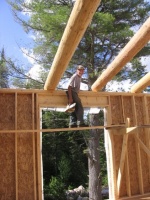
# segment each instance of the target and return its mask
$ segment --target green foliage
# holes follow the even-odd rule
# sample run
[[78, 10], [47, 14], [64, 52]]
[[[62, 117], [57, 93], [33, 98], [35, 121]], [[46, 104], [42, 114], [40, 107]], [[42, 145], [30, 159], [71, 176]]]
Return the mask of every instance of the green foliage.
[[[128, 42], [134, 34], [134, 29], [140, 26], [149, 16], [150, 7], [149, 3], [142, 0], [129, 1], [127, 0], [108, 1], [102, 0], [100, 5], [91, 22], [83, 38], [80, 43], [78, 48], [73, 58], [73, 63], [78, 63], [78, 59], [84, 66], [87, 66], [88, 79], [87, 84], [92, 85], [93, 83], [101, 73], [104, 69], [105, 70], [115, 57], [120, 51]], [[128, 69], [128, 65], [126, 65], [123, 70], [119, 73], [117, 75], [114, 79], [119, 80], [133, 79], [133, 76], [130, 77], [130, 74]], [[149, 44], [140, 51], [136, 57], [149, 55], [150, 46]], [[140, 65], [143, 74], [145, 70], [145, 66], [142, 66], [142, 62]], [[138, 80], [138, 76], [134, 76], [134, 81]], [[129, 67], [132, 71], [132, 61]], [[85, 84], [87, 82], [84, 80]], [[142, 14], [145, 12], [145, 15]]]
[[[105, 70], [115, 57], [131, 38], [134, 34], [135, 28], [140, 27], [149, 16], [150, 9], [150, 5], [148, 1], [140, 0], [136, 0], [132, 1], [128, 0], [118, 0], [114, 1], [110, 0], [102, 0], [95, 14], [74, 54], [69, 67], [74, 68], [76, 64], [81, 64], [87, 67], [87, 77], [82, 81], [87, 84], [89, 89], [98, 76]], [[63, 0], [65, 1], [53, 1], [55, 0], [44, 1], [34, 0], [30, 3], [19, 0], [10, 0], [12, 7], [14, 10], [15, 16], [23, 26], [27, 32], [31, 30], [34, 34], [35, 38], [34, 54], [39, 58], [45, 69], [49, 69], [52, 63], [58, 47], [61, 37], [63, 33], [73, 6], [73, 1]], [[133, 66], [133, 62], [130, 62], [130, 66], [126, 65], [123, 69], [114, 79], [118, 81], [135, 78], [133, 81], [139, 80], [137, 76], [133, 76], [129, 73]], [[150, 48], [150, 44], [149, 44], [136, 55], [139, 57], [149, 55]], [[20, 11], [31, 13], [30, 16], [25, 18], [20, 15]], [[72, 76], [72, 71], [69, 69], [65, 74], [64, 78]], [[145, 71], [145, 67], [146, 66], [138, 65], [143, 75]]]
[[145, 66], [142, 65], [140, 60], [138, 59], [140, 58], [136, 58], [131, 61], [132, 65], [132, 69], [130, 69], [129, 73], [129, 77], [131, 77], [131, 80], [137, 80], [137, 81], [143, 77], [144, 75], [145, 77], [146, 72], [144, 70]]
[[[44, 181], [45, 195], [50, 197], [51, 196], [56, 195], [55, 192], [58, 193], [58, 186], [56, 183], [60, 182], [60, 186], [62, 187], [61, 193], [64, 190], [75, 188], [82, 184], [86, 188], [88, 185], [88, 159], [87, 154], [83, 154], [87, 148], [87, 144], [89, 139], [89, 132], [87, 131], [82, 132], [78, 131], [66, 132], [43, 133], [43, 145], [42, 149], [43, 157], [43, 171]], [[68, 114], [51, 111], [43, 111], [43, 128], [56, 128], [55, 122], [57, 121], [57, 129], [61, 124], [61, 119], [63, 119], [62, 121], [68, 117]], [[100, 147], [99, 145], [100, 153], [100, 160], [101, 168], [102, 184], [107, 186], [107, 175], [106, 158], [104, 144], [104, 135], [102, 132], [100, 139]], [[100, 123], [103, 124], [103, 111], [101, 111], [99, 115], [100, 119]], [[49, 184], [49, 180], [51, 180], [53, 188], [53, 193], [50, 189]], [[53, 180], [52, 177], [56, 177]]]
[[[45, 195], [49, 194], [49, 182], [54, 176], [59, 182], [63, 183], [64, 189], [78, 187], [80, 184], [87, 187], [88, 177], [87, 178], [88, 171], [87, 160], [87, 156], [83, 152], [86, 147], [85, 141], [83, 137], [83, 133], [79, 131], [48, 133], [43, 133], [43, 137], [42, 141], [43, 145], [42, 149], [43, 157], [43, 171], [44, 181]], [[43, 111], [43, 128], [56, 128], [60, 127], [65, 126], [65, 119], [69, 117], [68, 114], [51, 111]], [[57, 187], [56, 190], [57, 192]]]
[[44, 126], [54, 128], [60, 127], [58, 128], [63, 127], [68, 127], [69, 122], [69, 118], [67, 113], [62, 112], [50, 111], [52, 112], [48, 111], [43, 111], [43, 116], [42, 114], [43, 120], [42, 119], [43, 127], [46, 127]]
[[8, 68], [7, 64], [5, 60], [5, 53], [3, 48], [0, 56], [0, 88], [8, 88], [9, 86], [9, 82], [8, 84], [9, 80], [9, 77]]
[[61, 159], [58, 164], [58, 168], [60, 175], [59, 175], [61, 179], [62, 180], [64, 181], [62, 182], [67, 182], [68, 181], [70, 176], [72, 172], [71, 171], [71, 161], [68, 157], [67, 155], [62, 155]]
[[65, 199], [65, 190], [64, 192], [65, 187], [63, 186], [65, 186], [61, 179], [59, 178], [53, 177], [52, 175], [52, 177], [49, 184], [50, 192], [51, 195], [53, 196], [54, 200], [56, 199], [63, 200]]

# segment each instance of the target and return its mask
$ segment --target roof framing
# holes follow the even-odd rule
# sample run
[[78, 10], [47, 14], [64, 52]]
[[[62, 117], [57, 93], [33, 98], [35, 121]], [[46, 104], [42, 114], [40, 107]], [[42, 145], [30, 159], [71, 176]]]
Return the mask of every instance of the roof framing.
[[71, 14], [68, 22], [61, 40], [58, 49], [51, 67], [46, 81], [45, 84], [44, 89], [54, 91], [57, 86], [66, 69], [68, 64], [72, 57], [72, 56], [76, 49], [87, 27], [91, 21], [94, 14], [97, 8], [101, 1], [99, 0], [93, 0], [95, 1], [87, 0], [80, 0], [76, 1]]
[[[93, 1], [89, 0], [77, 0], [74, 6], [66, 27], [56, 54], [48, 75], [47, 79], [45, 83], [44, 88], [46, 90], [54, 91], [56, 88], [68, 65], [82, 37], [85, 32], [87, 27], [91, 21], [94, 14], [97, 8], [101, 1], [102, 0], [97, 0]], [[149, 42], [150, 38], [150, 16], [139, 30], [121, 51], [108, 67], [94, 83], [92, 86], [92, 91], [96, 92], [102, 89], [123, 67]], [[131, 92], [139, 92], [150, 84], [148, 79], [148, 75], [143, 79], [131, 89]]]
[[127, 44], [121, 51], [118, 55], [112, 62], [108, 67], [94, 83], [91, 88], [92, 88], [92, 91], [97, 92], [97, 91], [102, 89], [107, 83], [109, 81], [128, 63], [143, 47], [147, 44], [150, 39], [150, 17], [149, 17], [139, 30], [132, 38]]

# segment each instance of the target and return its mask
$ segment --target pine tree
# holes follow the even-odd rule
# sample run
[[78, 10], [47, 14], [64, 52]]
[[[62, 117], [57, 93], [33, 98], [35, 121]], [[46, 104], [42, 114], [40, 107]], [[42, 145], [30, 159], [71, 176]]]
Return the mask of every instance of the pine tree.
[[8, 72], [8, 69], [7, 64], [5, 59], [5, 55], [4, 48], [3, 48], [0, 55], [0, 87], [3, 88], [8, 88], [9, 86], [9, 79], [8, 74], [9, 76]]

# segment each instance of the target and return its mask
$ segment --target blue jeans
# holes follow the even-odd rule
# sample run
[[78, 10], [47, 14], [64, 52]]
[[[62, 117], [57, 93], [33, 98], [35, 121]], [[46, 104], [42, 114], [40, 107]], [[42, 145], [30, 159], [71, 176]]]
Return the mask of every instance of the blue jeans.
[[[81, 100], [76, 92], [72, 91], [72, 95], [73, 101], [75, 104], [76, 102], [75, 111], [70, 114], [70, 123], [69, 123], [70, 125], [83, 124], [84, 122], [83, 116], [84, 112], [84, 111]], [[67, 94], [68, 97], [68, 91], [66, 92]]]

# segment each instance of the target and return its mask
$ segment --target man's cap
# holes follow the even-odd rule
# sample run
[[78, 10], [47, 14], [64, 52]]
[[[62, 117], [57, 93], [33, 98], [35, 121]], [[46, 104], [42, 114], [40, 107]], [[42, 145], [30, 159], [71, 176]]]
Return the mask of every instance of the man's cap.
[[78, 65], [77, 68], [78, 70], [82, 69], [82, 70], [86, 69], [81, 65]]

